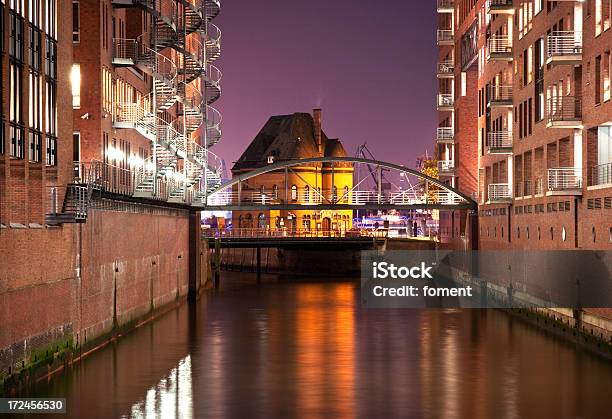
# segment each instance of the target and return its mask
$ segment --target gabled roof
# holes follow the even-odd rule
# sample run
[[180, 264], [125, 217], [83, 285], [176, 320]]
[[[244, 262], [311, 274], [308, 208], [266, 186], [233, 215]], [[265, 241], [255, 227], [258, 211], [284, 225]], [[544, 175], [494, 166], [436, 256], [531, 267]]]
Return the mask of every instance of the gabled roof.
[[[320, 156], [318, 150], [315, 137], [315, 130], [313, 117], [307, 113], [296, 113], [289, 115], [272, 116], [267, 122], [234, 165], [231, 171], [236, 171], [254, 169], [268, 164], [268, 156], [274, 156], [274, 161], [279, 161]], [[322, 130], [322, 139], [325, 156], [346, 156], [346, 152], [339, 139], [328, 139]]]

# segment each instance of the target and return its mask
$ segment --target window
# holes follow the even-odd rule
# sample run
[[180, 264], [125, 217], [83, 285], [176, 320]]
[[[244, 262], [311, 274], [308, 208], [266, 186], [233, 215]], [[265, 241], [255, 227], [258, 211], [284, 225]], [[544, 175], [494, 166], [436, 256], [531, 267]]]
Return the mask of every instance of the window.
[[465, 72], [461, 72], [461, 96], [466, 96], [467, 94], [467, 73]]
[[80, 42], [80, 6], [79, 1], [75, 0], [73, 0], [72, 6], [73, 10], [72, 9], [73, 15], [73, 42], [76, 43]]
[[81, 81], [81, 75], [80, 64], [73, 64], [71, 71], [70, 80], [71, 80], [72, 98], [73, 109], [79, 109], [81, 105], [81, 97], [80, 93]]
[[337, 188], [338, 187], [334, 185], [332, 189], [332, 202], [337, 202], [338, 197], [337, 192], [338, 194]]
[[596, 105], [600, 104], [602, 99], [601, 78], [601, 64], [602, 58], [601, 56], [597, 56], [595, 60], [595, 81], [594, 85], [595, 93], [595, 103]]
[[349, 201], [349, 187], [347, 186], [344, 187], [343, 196], [343, 202], [348, 203]]
[[612, 162], [612, 127], [608, 126], [598, 126], [597, 151], [597, 165], [599, 166], [606, 165]]
[[10, 31], [9, 54], [14, 61], [22, 62], [24, 58], [24, 22], [22, 18], [15, 12], [11, 11], [9, 17]]
[[30, 53], [30, 66], [33, 71], [39, 72], [41, 68], [41, 63], [42, 59], [41, 55], [42, 33], [41, 31], [33, 26], [30, 26], [29, 29], [30, 41], [30, 45], [29, 49]]
[[296, 185], [292, 185], [291, 188], [291, 200], [296, 201], [297, 201], [298, 195], [297, 187]]
[[308, 203], [310, 202], [310, 190], [309, 186], [305, 186], [304, 189], [304, 201]]
[[278, 199], [278, 187], [275, 183], [273, 186], [273, 196], [275, 200]]
[[41, 137], [42, 137], [41, 133], [30, 129], [29, 136], [29, 158], [30, 162], [34, 162], [37, 163], [41, 161]]

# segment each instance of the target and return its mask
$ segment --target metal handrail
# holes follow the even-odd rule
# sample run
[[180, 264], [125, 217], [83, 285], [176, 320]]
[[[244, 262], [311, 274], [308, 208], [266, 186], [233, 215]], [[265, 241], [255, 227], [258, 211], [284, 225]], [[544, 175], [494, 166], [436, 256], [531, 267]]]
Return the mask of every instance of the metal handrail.
[[453, 140], [454, 136], [454, 128], [452, 127], [438, 127], [437, 130], [436, 140], [441, 141], [447, 140], [445, 141]]
[[488, 184], [488, 196], [489, 200], [503, 199], [507, 199], [512, 197], [510, 187], [508, 183], [499, 183], [495, 184]]
[[438, 63], [438, 74], [442, 74], [442, 75], [446, 74], [450, 74], [450, 75], [454, 74], [454, 62], [452, 61], [443, 61]]
[[205, 76], [207, 82], [220, 89], [220, 86], [222, 78], [222, 73], [220, 69], [214, 65], [212, 64], [208, 64], [206, 70]]
[[548, 191], [558, 191], [580, 189], [582, 186], [582, 169], [573, 167], [564, 167], [560, 168], [552, 168], [548, 169]]
[[440, 42], [453, 41], [454, 39], [454, 34], [452, 30], [448, 29], [438, 29], [437, 32], [437, 41]]
[[438, 101], [438, 106], [441, 107], [450, 107], [454, 106], [454, 95], [452, 94], [445, 94], [441, 93], [437, 95]]
[[512, 148], [513, 144], [513, 139], [511, 133], [507, 130], [503, 131], [499, 131], [489, 132], [487, 136], [488, 136], [488, 145], [489, 149], [502, 148]]
[[559, 121], [579, 121], [582, 117], [582, 103], [580, 97], [572, 96], [558, 96], [549, 98], [548, 103], [548, 122]]
[[574, 55], [582, 54], [583, 44], [583, 36], [581, 31], [554, 31], [547, 37], [547, 51], [548, 57]]
[[441, 171], [445, 171], [454, 170], [455, 167], [454, 160], [442, 160], [438, 161], [438, 170]]
[[490, 94], [489, 98], [490, 102], [505, 101], [511, 101], [513, 97], [513, 85], [491, 85], [489, 90]]
[[487, 42], [487, 49], [489, 55], [496, 53], [512, 53], [512, 44], [509, 36], [505, 35], [492, 35]]
[[488, 12], [489, 11], [490, 11], [492, 7], [503, 7], [510, 6], [510, 8], [513, 4], [513, 0], [487, 0], [486, 7]]
[[612, 184], [612, 162], [598, 165], [591, 167], [590, 173], [589, 186], [592, 186], [608, 184]]
[[437, 0], [437, 9], [449, 9], [454, 7], [454, 0]]

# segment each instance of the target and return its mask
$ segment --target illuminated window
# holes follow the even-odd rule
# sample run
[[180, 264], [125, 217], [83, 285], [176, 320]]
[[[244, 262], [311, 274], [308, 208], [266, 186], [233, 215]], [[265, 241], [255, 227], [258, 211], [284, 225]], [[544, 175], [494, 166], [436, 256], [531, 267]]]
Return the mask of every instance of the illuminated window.
[[80, 108], [81, 104], [81, 97], [80, 93], [81, 81], [81, 75], [80, 64], [73, 64], [71, 71], [71, 75], [70, 77], [71, 81], [73, 104], [73, 108], [76, 109]]
[[291, 198], [293, 201], [297, 201], [298, 192], [297, 187], [296, 185], [292, 185], [291, 190]]
[[310, 202], [310, 189], [308, 185], [304, 187], [304, 201], [308, 203]]

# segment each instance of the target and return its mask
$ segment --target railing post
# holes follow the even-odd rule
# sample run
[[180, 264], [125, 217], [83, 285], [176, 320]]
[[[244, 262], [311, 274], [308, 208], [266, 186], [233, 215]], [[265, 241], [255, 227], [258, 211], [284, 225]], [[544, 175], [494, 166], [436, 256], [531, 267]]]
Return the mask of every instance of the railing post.
[[377, 177], [378, 189], [377, 194], [378, 192], [378, 197], [377, 201], [380, 206], [382, 199], [382, 166], [379, 165], [377, 168]]

